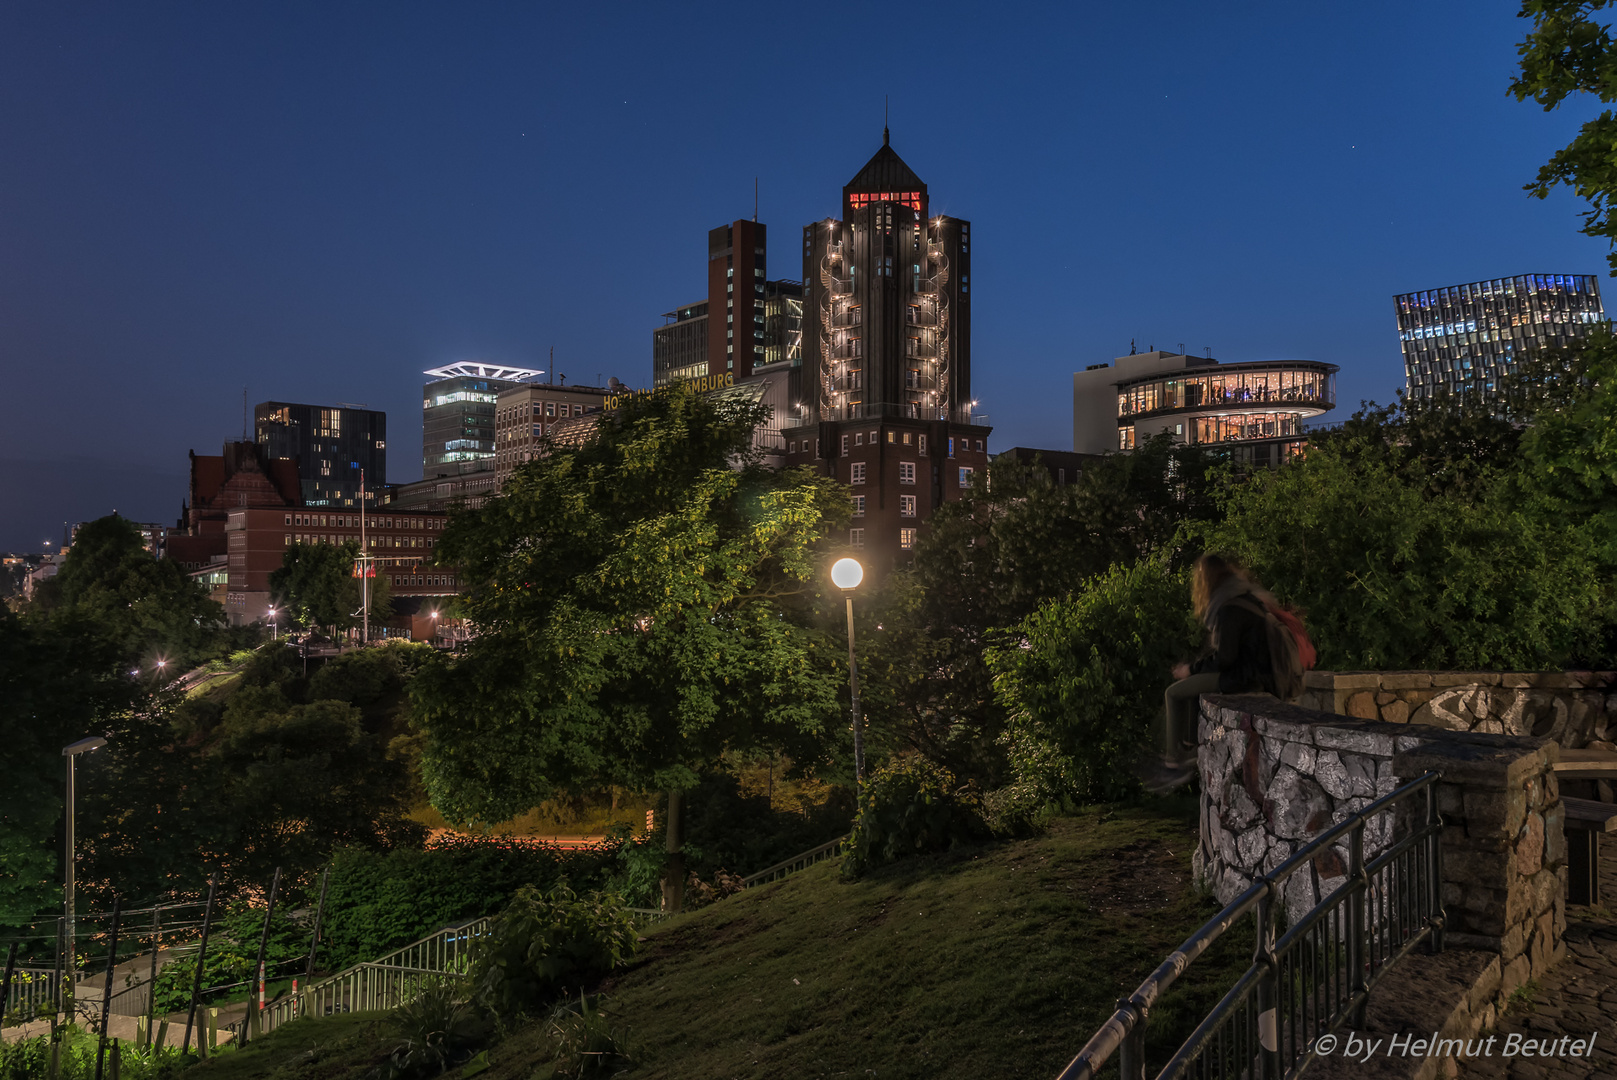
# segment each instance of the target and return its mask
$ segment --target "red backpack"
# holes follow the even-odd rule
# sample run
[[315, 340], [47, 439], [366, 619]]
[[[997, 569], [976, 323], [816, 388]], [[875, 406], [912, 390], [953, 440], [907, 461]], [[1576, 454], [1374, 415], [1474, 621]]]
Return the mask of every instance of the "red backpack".
[[1301, 668], [1304, 671], [1313, 670], [1317, 661], [1317, 653], [1307, 633], [1300, 615], [1293, 610], [1283, 607], [1265, 605], [1266, 611], [1280, 622], [1291, 634], [1296, 644]]

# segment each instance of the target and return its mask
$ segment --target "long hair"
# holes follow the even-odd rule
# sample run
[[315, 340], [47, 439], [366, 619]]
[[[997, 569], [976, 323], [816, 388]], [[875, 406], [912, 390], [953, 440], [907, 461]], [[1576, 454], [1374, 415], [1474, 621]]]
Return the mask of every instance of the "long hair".
[[1234, 561], [1218, 554], [1208, 553], [1198, 558], [1194, 567], [1192, 583], [1192, 597], [1194, 613], [1199, 620], [1205, 620], [1213, 594], [1225, 580], [1232, 576], [1245, 578], [1243, 571]]

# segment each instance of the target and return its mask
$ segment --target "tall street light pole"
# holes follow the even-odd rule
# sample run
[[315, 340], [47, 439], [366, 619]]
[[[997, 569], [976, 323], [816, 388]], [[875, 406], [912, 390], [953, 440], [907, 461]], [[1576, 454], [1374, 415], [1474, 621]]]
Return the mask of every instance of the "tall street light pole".
[[65, 977], [62, 986], [63, 1011], [70, 1023], [72, 1018], [75, 962], [75, 759], [79, 754], [96, 750], [106, 745], [106, 739], [99, 737], [87, 737], [65, 747], [62, 752], [66, 760], [66, 791], [65, 806], [66, 840], [65, 855], [64, 928], [66, 947]]
[[863, 766], [862, 724], [859, 701], [852, 591], [861, 583], [863, 575], [862, 564], [851, 558], [842, 558], [834, 564], [831, 571], [833, 583], [845, 592], [847, 616], [851, 705], [856, 781], [856, 786], [862, 788]]

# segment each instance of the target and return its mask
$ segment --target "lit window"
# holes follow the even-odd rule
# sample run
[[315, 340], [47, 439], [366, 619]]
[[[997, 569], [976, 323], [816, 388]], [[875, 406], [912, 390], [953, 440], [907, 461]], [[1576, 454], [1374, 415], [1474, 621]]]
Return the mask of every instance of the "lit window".
[[853, 505], [853, 516], [857, 517], [861, 517], [865, 516], [865, 510], [866, 496], [862, 495], [856, 495], [852, 497]]
[[915, 546], [917, 529], [911, 528], [900, 528], [900, 547], [904, 549], [911, 549]]
[[916, 481], [916, 467], [914, 462], [900, 462], [899, 467], [899, 482], [902, 484], [914, 484]]
[[866, 467], [864, 462], [853, 462], [850, 466], [850, 484], [858, 485], [866, 483]]
[[865, 546], [865, 530], [862, 528], [855, 528], [849, 530], [849, 538], [850, 546], [857, 548], [861, 548]]
[[913, 495], [900, 495], [900, 517], [915, 517], [917, 510], [917, 497]]
[[961, 467], [959, 470], [959, 486], [963, 489], [969, 487], [974, 470], [970, 467]]
[[907, 431], [903, 433], [902, 442], [905, 445], [911, 445], [912, 441], [912, 433]]
[[920, 454], [925, 455], [927, 452], [927, 436], [921, 433], [918, 437], [918, 450]]

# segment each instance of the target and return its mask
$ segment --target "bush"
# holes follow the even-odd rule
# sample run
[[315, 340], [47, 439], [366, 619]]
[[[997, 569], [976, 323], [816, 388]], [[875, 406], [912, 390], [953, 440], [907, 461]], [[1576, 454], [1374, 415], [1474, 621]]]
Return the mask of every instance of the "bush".
[[483, 917], [502, 909], [518, 889], [526, 885], [546, 888], [565, 880], [582, 889], [605, 887], [609, 871], [617, 867], [617, 841], [586, 850], [569, 850], [499, 838], [450, 837], [431, 843], [426, 850], [400, 848], [384, 853], [358, 849], [343, 849], [333, 861], [320, 956], [321, 968], [332, 970], [377, 958], [441, 928]]
[[[187, 1063], [177, 1046], [158, 1048], [142, 1048], [124, 1040], [117, 1050], [121, 1080], [173, 1080], [181, 1075]], [[37, 1080], [49, 1076], [50, 1041], [47, 1035], [0, 1043], [0, 1080]], [[75, 1025], [65, 1030], [60, 1060], [59, 1080], [91, 1080], [95, 1077], [99, 1038], [95, 1032]], [[109, 1040], [103, 1064], [103, 1075], [111, 1077], [114, 1048]]]
[[585, 982], [609, 972], [633, 956], [640, 938], [617, 896], [596, 894], [581, 898], [565, 885], [558, 885], [546, 892], [529, 885], [520, 889], [486, 934], [475, 941], [471, 958], [471, 977], [478, 1000], [503, 1019], [532, 1013], [569, 991], [582, 991]]
[[613, 1075], [633, 1065], [627, 1029], [613, 1026], [595, 1003], [581, 995], [577, 1004], [567, 1003], [558, 1006], [551, 1015], [547, 1032], [553, 1049], [550, 1060], [533, 1072], [534, 1080], [578, 1080], [588, 1077]]
[[1018, 783], [1030, 789], [1022, 797], [1080, 804], [1128, 798], [1138, 793], [1135, 765], [1155, 743], [1156, 725], [1172, 665], [1188, 656], [1201, 637], [1191, 611], [1186, 575], [1169, 571], [1154, 560], [1125, 569], [1114, 567], [1069, 599], [1049, 602], [1012, 630], [1013, 640], [990, 650], [988, 659], [995, 676], [995, 693], [1007, 712], [1005, 742]]
[[854, 877], [869, 868], [917, 854], [944, 850], [988, 836], [979, 801], [969, 789], [957, 788], [952, 772], [924, 758], [916, 756], [898, 760], [873, 772], [865, 782], [858, 815], [843, 859], [843, 873]]
[[470, 999], [464, 979], [434, 978], [426, 981], [415, 999], [393, 1010], [388, 1017], [388, 1025], [401, 1040], [389, 1055], [391, 1075], [398, 1078], [436, 1076], [468, 1060], [476, 1046], [488, 1038], [491, 1029]]

